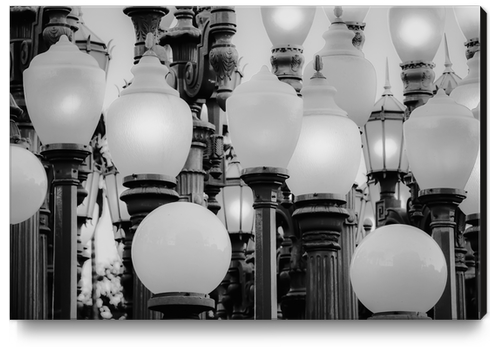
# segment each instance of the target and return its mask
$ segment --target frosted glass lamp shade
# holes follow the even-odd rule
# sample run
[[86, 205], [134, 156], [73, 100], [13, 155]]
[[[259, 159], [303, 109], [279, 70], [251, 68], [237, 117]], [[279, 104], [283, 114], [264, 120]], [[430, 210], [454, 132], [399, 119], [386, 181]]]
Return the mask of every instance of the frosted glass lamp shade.
[[168, 70], [166, 66], [162, 65], [156, 56], [146, 54], [132, 70], [134, 77], [132, 84], [122, 92], [120, 97], [113, 102], [107, 113], [107, 140], [111, 155], [116, 167], [123, 177], [134, 174], [157, 174], [169, 176], [175, 178], [183, 168], [190, 149], [192, 137], [192, 116], [189, 106], [179, 97], [178, 92], [170, 87], [165, 80]]
[[33, 58], [28, 69], [23, 72], [26, 104], [32, 123], [43, 145], [58, 143], [73, 143], [87, 145], [90, 141], [101, 115], [105, 91], [105, 73], [99, 66], [96, 60], [88, 54], [82, 52], [63, 35], [58, 42], [50, 47], [48, 51]]
[[402, 62], [415, 61], [421, 61], [432, 62], [436, 54], [442, 39], [444, 31], [446, 12], [445, 8], [441, 7], [406, 7], [399, 6], [390, 8], [388, 17], [389, 23], [389, 28], [393, 45]]
[[33, 216], [41, 208], [46, 196], [48, 183], [45, 170], [39, 159], [31, 152], [19, 146], [14, 145], [10, 145], [10, 224], [17, 224], [26, 220]]
[[467, 107], [472, 110], [478, 106], [480, 102], [480, 52], [476, 52], [471, 59], [467, 60], [468, 70], [468, 75], [459, 82], [457, 87], [453, 89], [450, 95], [456, 102]]
[[230, 138], [243, 168], [260, 167], [275, 167], [286, 168], [298, 140], [301, 128], [303, 101], [298, 97], [294, 88], [287, 84], [279, 81], [277, 77], [268, 70], [264, 65], [261, 70], [247, 82], [239, 85], [234, 91], [233, 95], [227, 99], [227, 112]]
[[466, 194], [466, 198], [460, 203], [459, 207], [466, 215], [473, 214], [481, 212], [480, 203], [480, 193], [481, 187], [480, 176], [481, 178], [480, 171], [481, 168], [480, 163], [480, 150], [478, 153], [474, 166], [467, 183], [465, 187]]
[[[335, 102], [339, 107], [347, 112], [347, 116], [355, 122], [358, 127], [362, 127], [368, 120], [375, 102], [377, 83], [376, 72], [373, 65], [368, 60], [364, 58], [364, 53], [355, 47], [352, 43], [354, 33], [348, 29], [344, 23], [335, 23], [330, 26], [328, 31], [324, 33], [325, 45], [321, 51], [316, 53], [322, 57], [323, 67], [322, 74], [326, 77], [328, 81], [337, 91], [335, 95]], [[304, 86], [308, 85], [314, 72], [313, 60], [305, 66], [304, 73]]]
[[453, 8], [456, 19], [461, 30], [467, 41], [468, 40], [474, 39], [480, 37], [480, 6], [457, 6]]
[[301, 92], [304, 100], [304, 114], [300, 137], [288, 167], [290, 177], [287, 181], [288, 187], [294, 195], [317, 193], [327, 193], [345, 195], [351, 188], [355, 181], [361, 160], [361, 142], [359, 130], [355, 123], [347, 117], [345, 111], [339, 108], [334, 100], [336, 90], [329, 84], [325, 78], [313, 78], [308, 85], [304, 86]]
[[[369, 10], [369, 7], [359, 6], [342, 6], [342, 15], [341, 17], [344, 22], [348, 22], [363, 23], [367, 14]], [[327, 17], [331, 23], [335, 21], [336, 17], [334, 11], [335, 6], [323, 6], [323, 10]]]
[[398, 311], [418, 312], [425, 313], [431, 309], [440, 298], [444, 290], [447, 278], [447, 270], [445, 258], [439, 246], [433, 239], [420, 229], [411, 226], [400, 224], [395, 224], [378, 228], [363, 239], [354, 252], [350, 268], [350, 277], [353, 288], [360, 301], [373, 313]]
[[451, 98], [446, 95], [443, 89], [439, 89], [438, 93], [423, 106], [419, 107], [413, 111], [408, 121], [404, 122], [404, 133], [407, 155], [411, 170], [421, 189], [438, 188], [464, 189], [473, 168], [477, 155], [479, 146], [480, 122], [475, 119], [471, 111], [467, 108], [458, 104]]
[[240, 178], [242, 168], [238, 161], [232, 161], [229, 166], [226, 172], [226, 185], [222, 188], [220, 192], [216, 197], [221, 207], [217, 215], [223, 223], [230, 234], [237, 233], [243, 233], [252, 234], [254, 227], [254, 212], [253, 205], [254, 201], [252, 189], [243, 182]]
[[299, 45], [303, 45], [312, 25], [316, 10], [316, 7], [310, 6], [269, 6], [267, 7], [261, 7], [262, 21], [269, 38], [274, 46]]
[[225, 276], [230, 265], [231, 257], [231, 244], [228, 233], [221, 221], [211, 211], [197, 204], [185, 202], [176, 202], [163, 205], [150, 213], [140, 224], [134, 236], [132, 247], [132, 259], [135, 272], [143, 284], [154, 294], [174, 292], [186, 292], [208, 294], [218, 286]]

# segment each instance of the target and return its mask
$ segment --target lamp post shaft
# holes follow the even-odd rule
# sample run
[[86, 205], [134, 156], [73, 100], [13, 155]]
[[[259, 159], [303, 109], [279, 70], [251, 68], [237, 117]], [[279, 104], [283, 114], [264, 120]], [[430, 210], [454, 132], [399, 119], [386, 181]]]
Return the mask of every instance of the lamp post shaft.
[[54, 265], [53, 304], [53, 319], [77, 319], [77, 266], [78, 262], [77, 255], [77, 187], [79, 183], [78, 176], [78, 170], [83, 161], [90, 153], [90, 149], [87, 145], [67, 144], [51, 144], [42, 147], [42, 154], [53, 164], [53, 179], [52, 183], [53, 199]]
[[255, 319], [260, 320], [264, 320], [277, 319], [277, 290], [276, 267], [276, 212], [278, 191], [288, 177], [287, 170], [280, 168], [260, 167], [243, 169], [241, 177], [244, 182], [252, 188], [254, 196], [255, 224], [255, 292], [254, 296], [255, 308]]

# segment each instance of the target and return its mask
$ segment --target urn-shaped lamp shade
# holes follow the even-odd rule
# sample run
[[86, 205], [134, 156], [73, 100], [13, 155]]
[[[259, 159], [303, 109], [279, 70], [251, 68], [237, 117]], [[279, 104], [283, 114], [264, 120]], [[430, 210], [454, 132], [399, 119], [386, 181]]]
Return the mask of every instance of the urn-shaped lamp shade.
[[467, 41], [468, 40], [474, 39], [480, 37], [480, 6], [457, 6], [453, 8], [456, 19], [461, 30]]
[[467, 107], [472, 110], [478, 106], [480, 102], [480, 52], [476, 52], [471, 59], [467, 60], [468, 70], [468, 75], [459, 82], [457, 87], [453, 89], [450, 95], [456, 102]]
[[296, 45], [303, 45], [312, 25], [316, 10], [316, 7], [312, 6], [268, 6], [266, 7], [261, 7], [262, 21], [270, 40], [274, 46], [285, 46], [289, 44]]
[[[373, 65], [364, 57], [364, 53], [360, 50], [354, 47], [352, 40], [355, 34], [347, 28], [343, 22], [330, 24], [329, 30], [324, 33], [325, 45], [321, 51], [316, 53], [322, 57], [323, 65], [323, 73], [329, 82], [337, 91], [335, 98], [335, 102], [339, 107], [347, 112], [347, 116], [355, 122], [358, 127], [362, 127], [367, 121], [375, 101], [377, 84], [376, 72]], [[304, 73], [304, 85], [308, 84], [314, 72], [313, 60], [305, 66]]]
[[350, 277], [353, 288], [360, 301], [373, 313], [398, 311], [418, 312], [425, 313], [435, 305], [443, 293], [447, 278], [447, 270], [445, 258], [438, 244], [423, 231], [412, 226], [400, 224], [395, 224], [378, 228], [363, 239], [354, 252], [350, 268]]
[[[366, 16], [369, 10], [369, 7], [359, 6], [342, 6], [342, 18], [344, 22], [353, 23], [363, 23]], [[323, 10], [330, 22], [335, 21], [336, 17], [334, 13], [334, 6], [323, 6]]]
[[112, 158], [118, 170], [123, 177], [134, 174], [157, 174], [176, 177], [184, 166], [190, 149], [192, 136], [192, 116], [189, 106], [179, 97], [178, 92], [170, 87], [165, 80], [168, 70], [155, 55], [145, 54], [137, 65], [132, 68], [134, 78], [131, 85], [121, 92], [121, 96], [112, 103], [107, 114], [107, 139]]
[[419, 107], [412, 112], [409, 120], [404, 123], [404, 134], [408, 160], [414, 176], [421, 189], [440, 188], [464, 189], [474, 165], [477, 156], [479, 145], [480, 122], [475, 118], [469, 109], [456, 103], [453, 99], [446, 95], [443, 89], [439, 89], [436, 95], [423, 106]]
[[101, 116], [105, 90], [105, 73], [99, 66], [96, 60], [88, 54], [82, 52], [63, 35], [57, 43], [51, 46], [47, 52], [40, 54], [33, 58], [28, 69], [24, 70], [24, 88], [26, 103], [30, 118], [42, 144], [65, 143], [88, 144]]
[[398, 6], [390, 8], [388, 17], [390, 34], [395, 49], [402, 62], [415, 61], [421, 61], [432, 62], [436, 54], [443, 37], [445, 23], [446, 9], [443, 7], [426, 7], [422, 6], [414, 7], [409, 7]]
[[16, 145], [10, 145], [10, 224], [17, 224], [26, 220], [34, 215], [41, 207], [45, 199], [47, 191], [47, 178], [45, 170], [39, 159], [31, 152], [26, 149]]
[[473, 214], [481, 212], [480, 205], [480, 193], [481, 187], [480, 176], [481, 178], [480, 169], [481, 169], [480, 162], [480, 150], [478, 153], [474, 166], [467, 183], [465, 187], [466, 194], [466, 198], [460, 203], [459, 207], [466, 215]]
[[220, 192], [216, 197], [222, 208], [218, 211], [217, 217], [222, 221], [229, 233], [245, 233], [252, 234], [254, 226], [254, 214], [253, 203], [254, 201], [252, 189], [243, 182], [240, 178], [242, 168], [236, 157], [229, 165], [226, 171], [226, 185], [222, 188]]
[[143, 284], [154, 294], [174, 292], [186, 292], [208, 294], [218, 286], [225, 276], [230, 265], [231, 257], [231, 243], [226, 229], [218, 217], [206, 208], [196, 204], [187, 202], [176, 202], [163, 205], [153, 211], [141, 222], [134, 236], [132, 247], [132, 259], [135, 272]]
[[344, 195], [350, 190], [356, 179], [361, 159], [361, 142], [359, 130], [355, 123], [347, 117], [345, 112], [336, 105], [334, 100], [335, 90], [324, 78], [313, 78], [308, 85], [303, 87], [302, 92], [304, 100], [304, 114], [300, 137], [288, 167], [290, 177], [287, 181], [288, 186], [293, 194], [328, 193]]
[[233, 95], [227, 99], [227, 109], [230, 138], [243, 168], [258, 167], [275, 167], [286, 168], [296, 145], [301, 128], [303, 101], [298, 97], [294, 88], [287, 84], [279, 81], [277, 77], [269, 71], [264, 65], [261, 70], [249, 81], [239, 85], [234, 91]]

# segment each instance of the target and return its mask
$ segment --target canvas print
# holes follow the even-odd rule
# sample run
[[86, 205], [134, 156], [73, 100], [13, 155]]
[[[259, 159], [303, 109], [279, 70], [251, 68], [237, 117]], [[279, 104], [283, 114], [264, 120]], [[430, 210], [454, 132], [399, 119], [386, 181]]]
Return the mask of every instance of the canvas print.
[[92, 6], [10, 6], [10, 320], [203, 320], [212, 321], [235, 320], [426, 320], [481, 320], [486, 314], [486, 182], [485, 152], [486, 100], [480, 96], [486, 85], [486, 37], [480, 33], [486, 26], [486, 13], [480, 6]]

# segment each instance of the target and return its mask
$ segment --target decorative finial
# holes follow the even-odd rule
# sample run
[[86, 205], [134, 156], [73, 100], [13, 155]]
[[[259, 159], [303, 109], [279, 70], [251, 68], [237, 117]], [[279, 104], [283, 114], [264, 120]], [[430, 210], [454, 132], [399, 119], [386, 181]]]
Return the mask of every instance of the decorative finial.
[[343, 13], [343, 11], [342, 6], [335, 6], [334, 9], [334, 14], [339, 20]]
[[321, 57], [319, 56], [321, 55], [315, 55], [315, 57], [313, 65], [315, 72], [311, 78], [311, 79], [316, 78], [321, 78], [326, 79], [326, 78], [321, 72], [321, 71], [323, 68], [323, 62]]
[[386, 57], [385, 76], [385, 84], [384, 88], [385, 90], [383, 94], [384, 95], [393, 95], [392, 91], [391, 90], [391, 85], [389, 77], [389, 70], [388, 57]]
[[446, 71], [450, 71], [451, 66], [453, 65], [450, 59], [449, 54], [447, 39], [446, 33], [444, 33], [444, 37], [445, 51], [445, 63]]

